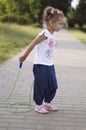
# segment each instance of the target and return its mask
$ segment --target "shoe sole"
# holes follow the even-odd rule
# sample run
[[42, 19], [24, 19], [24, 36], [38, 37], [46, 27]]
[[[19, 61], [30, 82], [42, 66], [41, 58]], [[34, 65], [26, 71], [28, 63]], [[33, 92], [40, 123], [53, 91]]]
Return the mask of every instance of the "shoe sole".
[[47, 109], [48, 111], [55, 112], [60, 111], [58, 110], [51, 110]]
[[41, 114], [48, 114], [50, 112], [41, 112], [37, 110], [34, 111]]
[[54, 110], [47, 108], [45, 109], [49, 111], [56, 112], [60, 110], [58, 109]]

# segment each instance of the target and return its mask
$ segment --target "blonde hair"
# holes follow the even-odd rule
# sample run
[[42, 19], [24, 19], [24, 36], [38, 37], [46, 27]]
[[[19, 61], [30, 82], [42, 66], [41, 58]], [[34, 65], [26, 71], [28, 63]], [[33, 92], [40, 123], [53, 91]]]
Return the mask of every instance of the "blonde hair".
[[48, 23], [50, 19], [51, 20], [52, 19], [55, 23], [57, 21], [59, 17], [63, 17], [64, 19], [64, 15], [62, 11], [58, 9], [54, 8], [50, 6], [49, 6], [45, 8], [43, 16], [43, 21], [46, 23]]

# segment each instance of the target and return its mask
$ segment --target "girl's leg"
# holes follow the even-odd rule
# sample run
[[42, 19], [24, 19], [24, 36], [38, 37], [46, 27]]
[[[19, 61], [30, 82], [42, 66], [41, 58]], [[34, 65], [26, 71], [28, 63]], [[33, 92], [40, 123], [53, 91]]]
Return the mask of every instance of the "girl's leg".
[[55, 107], [50, 104], [54, 97], [56, 93], [56, 89], [58, 88], [57, 83], [56, 76], [54, 68], [54, 66], [50, 66], [48, 69], [48, 86], [46, 88], [45, 98], [44, 102], [44, 106], [46, 110], [50, 111], [54, 111], [54, 112], [58, 111], [58, 108]]
[[34, 100], [36, 104], [35, 111], [42, 114], [47, 114], [48, 112], [48, 110], [46, 110], [43, 104], [42, 105], [44, 98], [45, 84], [47, 80], [46, 80], [45, 76], [46, 78], [46, 71], [45, 66], [41, 65], [34, 65], [33, 69], [34, 77]]
[[33, 69], [34, 77], [34, 93], [33, 97], [36, 104], [38, 105], [42, 105], [44, 99], [45, 93], [45, 88], [47, 81], [46, 73], [47, 71], [45, 66], [43, 65], [34, 65]]
[[58, 87], [56, 77], [54, 66], [50, 66], [49, 68], [48, 66], [48, 86], [46, 88], [45, 97], [45, 101], [46, 103], [50, 103], [53, 99], [55, 97], [56, 91]]

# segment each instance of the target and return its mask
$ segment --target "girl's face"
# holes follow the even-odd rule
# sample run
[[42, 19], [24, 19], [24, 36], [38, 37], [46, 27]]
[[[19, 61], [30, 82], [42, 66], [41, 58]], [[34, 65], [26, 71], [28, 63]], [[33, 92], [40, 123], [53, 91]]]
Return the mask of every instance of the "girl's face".
[[58, 31], [62, 28], [64, 20], [63, 17], [59, 17], [58, 20], [59, 21], [53, 22], [53, 20], [51, 26], [52, 30], [53, 31]]

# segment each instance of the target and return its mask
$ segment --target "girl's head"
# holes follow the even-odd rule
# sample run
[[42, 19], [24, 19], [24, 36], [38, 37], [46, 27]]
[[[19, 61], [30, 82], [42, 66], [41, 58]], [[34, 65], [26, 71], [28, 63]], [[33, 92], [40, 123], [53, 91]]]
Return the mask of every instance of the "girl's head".
[[51, 29], [51, 31], [56, 31], [60, 30], [63, 24], [64, 19], [64, 15], [62, 11], [58, 9], [51, 7], [46, 7], [44, 11], [43, 19], [45, 23], [47, 26], [47, 28]]

